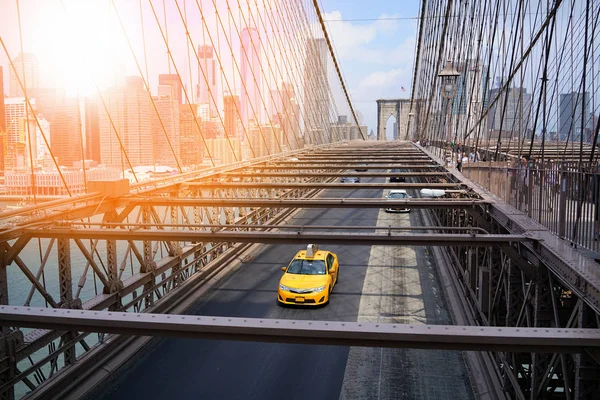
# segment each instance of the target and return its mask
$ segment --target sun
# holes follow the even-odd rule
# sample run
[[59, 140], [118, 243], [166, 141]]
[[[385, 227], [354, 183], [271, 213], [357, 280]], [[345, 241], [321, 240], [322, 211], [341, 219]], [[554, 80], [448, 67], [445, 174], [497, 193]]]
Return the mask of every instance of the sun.
[[51, 15], [47, 15], [36, 27], [36, 55], [56, 87], [64, 89], [68, 95], [88, 96], [114, 84], [118, 76], [124, 74], [124, 67], [129, 51], [119, 23], [108, 1], [65, 1], [64, 5], [52, 8]]

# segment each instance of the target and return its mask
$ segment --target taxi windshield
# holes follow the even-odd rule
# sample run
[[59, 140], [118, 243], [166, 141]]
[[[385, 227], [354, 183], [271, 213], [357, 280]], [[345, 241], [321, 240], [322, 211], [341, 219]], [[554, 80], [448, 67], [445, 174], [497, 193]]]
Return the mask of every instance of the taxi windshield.
[[291, 263], [286, 272], [292, 274], [315, 275], [325, 275], [326, 271], [325, 264], [323, 260], [315, 260], [295, 259]]

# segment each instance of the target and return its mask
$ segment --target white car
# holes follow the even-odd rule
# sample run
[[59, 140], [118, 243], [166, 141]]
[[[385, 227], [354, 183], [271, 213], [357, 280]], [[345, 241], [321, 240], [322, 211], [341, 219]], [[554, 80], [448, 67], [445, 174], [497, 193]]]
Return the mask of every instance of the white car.
[[439, 189], [421, 189], [420, 193], [421, 197], [426, 198], [433, 198], [444, 197], [446, 193], [445, 194], [445, 190]]
[[[411, 198], [407, 193], [406, 190], [390, 190], [387, 196], [386, 195], [386, 199], [393, 200], [407, 200]], [[410, 208], [404, 207], [402, 208], [385, 208], [386, 213], [387, 212], [410, 212]]]

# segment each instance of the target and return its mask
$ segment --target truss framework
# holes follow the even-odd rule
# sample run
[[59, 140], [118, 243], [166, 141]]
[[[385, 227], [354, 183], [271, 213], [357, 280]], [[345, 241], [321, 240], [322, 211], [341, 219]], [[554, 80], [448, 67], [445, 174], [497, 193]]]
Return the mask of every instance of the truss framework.
[[[32, 215], [14, 224], [3, 233], [2, 252], [0, 274], [0, 297], [6, 305], [9, 286], [6, 276], [7, 265], [18, 268], [31, 284], [31, 290], [20, 305], [31, 306], [42, 302], [55, 309], [102, 310], [113, 312], [142, 312], [169, 301], [193, 278], [208, 277], [217, 262], [230, 260], [243, 247], [232, 240], [302, 243], [331, 239], [375, 243], [445, 245], [476, 321], [482, 326], [521, 328], [598, 329], [598, 313], [593, 302], [593, 286], [577, 286], [575, 280], [547, 262], [551, 257], [541, 230], [524, 236], [516, 215], [508, 213], [501, 202], [493, 201], [483, 192], [447, 172], [447, 183], [467, 188], [450, 195], [457, 198], [422, 200], [403, 203], [412, 206], [437, 204], [429, 211], [438, 226], [427, 227], [428, 233], [405, 235], [391, 229], [367, 234], [360, 232], [324, 234], [294, 227], [286, 234], [271, 231], [293, 208], [308, 204], [330, 181], [316, 170], [313, 174], [272, 177], [258, 176], [244, 177], [241, 182], [225, 181], [223, 186], [211, 183], [213, 177], [197, 178], [192, 183], [173, 183], [162, 188], [147, 189], [145, 200], [136, 195], [102, 201], [93, 196], [83, 201], [79, 209], [63, 209], [51, 215]], [[491, 352], [507, 393], [517, 397], [540, 393], [598, 393], [598, 382], [592, 378], [598, 371], [597, 352], [592, 349], [568, 354], [533, 352], [533, 348], [505, 347]], [[66, 331], [37, 329], [27, 334], [3, 325], [6, 353], [12, 356], [0, 360], [0, 371], [5, 382], [19, 382], [33, 390], [65, 365], [81, 359], [93, 345], [106, 342], [106, 335], [73, 330]], [[44, 280], [51, 254], [58, 254], [60, 291], [54, 293]], [[20, 255], [39, 239], [41, 246], [40, 265], [28, 265]], [[434, 185], [440, 177], [423, 175], [409, 178], [415, 184]], [[75, 252], [86, 261], [83, 270], [75, 270], [71, 259]], [[47, 353], [40, 361], [25, 367], [28, 357], [43, 350]], [[371, 200], [353, 206], [381, 208], [390, 203]], [[416, 149], [399, 147], [398, 151], [407, 154], [424, 154]], [[102, 221], [92, 223], [83, 218], [95, 214], [102, 216]], [[325, 199], [318, 199], [313, 205], [330, 206]], [[241, 207], [236, 199], [255, 199]], [[77, 282], [77, 290], [69, 282]]]

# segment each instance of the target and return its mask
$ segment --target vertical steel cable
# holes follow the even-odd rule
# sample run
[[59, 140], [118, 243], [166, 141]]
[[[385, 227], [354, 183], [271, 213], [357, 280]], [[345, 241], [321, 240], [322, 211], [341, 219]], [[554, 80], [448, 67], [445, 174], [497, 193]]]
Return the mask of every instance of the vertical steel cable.
[[[199, 4], [196, 2], [203, 24], [203, 35], [204, 43], [206, 43], [205, 32], [208, 32], [210, 43], [213, 49], [219, 49], [219, 44], [215, 46], [215, 42], [206, 24], [204, 13]], [[233, 95], [236, 93], [232, 91], [228, 80], [222, 70], [222, 61], [219, 50], [215, 54], [220, 67], [221, 84], [224, 80], [230, 93]], [[246, 129], [244, 127], [244, 135], [248, 141], [250, 150], [253, 156], [256, 154], [248, 138]], [[195, 47], [186, 25], [186, 35], [189, 42], [194, 49]], [[200, 68], [205, 84], [208, 85], [208, 78], [203, 68]], [[241, 120], [241, 112], [238, 107], [236, 102], [234, 100], [234, 105], [237, 115]], [[217, 104], [216, 97], [217, 93], [213, 93], [209, 90], [210, 95], [215, 104]], [[227, 132], [226, 135], [231, 151], [235, 153], [234, 151]], [[175, 3], [177, 6], [180, 16], [183, 22], [183, 17], [177, 0]], [[194, 52], [199, 65], [202, 65], [198, 53]], [[224, 122], [219, 112], [219, 117], [221, 122], [225, 132], [226, 131]]]
[[[163, 16], [165, 28], [164, 27], [165, 33], [165, 40], [167, 43], [169, 42], [168, 35], [167, 12], [166, 7], [165, 0], [162, 0], [163, 10]], [[171, 73], [171, 60], [167, 58], [168, 72], [170, 75]], [[159, 24], [158, 20], [156, 24]], [[151, 3], [152, 0], [150, 0]]]
[[[434, 95], [434, 91], [437, 85], [437, 80], [438, 76], [436, 72], [440, 70], [440, 67], [442, 63], [443, 53], [444, 52], [446, 35], [453, 3], [453, 0], [449, 0], [446, 6], [443, 25], [442, 24], [441, 38], [438, 49], [438, 54], [436, 60], [437, 61], [431, 65], [436, 65], [433, 68], [433, 82], [431, 86], [429, 96], [428, 95], [429, 103], [427, 109], [426, 115], [429, 116], [431, 115], [431, 111]], [[425, 128], [427, 131], [427, 123], [430, 118], [427, 118], [425, 124]], [[440, 137], [440, 141], [442, 140]]]
[[[180, 173], [184, 171], [183, 170], [175, 149], [172, 144], [157, 106], [151, 93], [149, 83], [144, 76], [142, 68], [138, 60], [128, 35], [124, 24], [120, 17], [119, 13], [114, 0], [110, 0], [112, 5], [130, 50], [145, 87], [146, 91], [162, 130], [170, 150]], [[180, 77], [180, 82], [183, 88], [184, 86]], [[169, 99], [173, 102], [175, 99]], [[172, 108], [170, 107], [172, 112]]]
[[[192, 105], [186, 89], [174, 60], [173, 55], [171, 51], [168, 43], [165, 36], [164, 32], [160, 26], [157, 13], [153, 5], [152, 0], [150, 0], [149, 3], [151, 7], [154, 16], [164, 42], [167, 48], [169, 58], [173, 64], [174, 68], [180, 84], [182, 87], [184, 95], [189, 106], [190, 110], [195, 115], [193, 111]], [[199, 125], [195, 117], [194, 120], [199, 131], [213, 167], [215, 166], [214, 160], [206, 143], [202, 130]]]
[[[233, 46], [226, 34], [225, 37], [226, 43], [230, 50], [232, 55], [232, 60], [238, 74], [240, 74], [240, 78], [242, 85], [243, 89], [242, 96], [244, 92], [248, 96], [248, 92], [245, 81], [241, 79], [242, 73], [240, 68], [236, 59], [233, 55]], [[256, 122], [260, 134], [268, 154], [270, 154], [260, 121], [256, 113], [255, 106], [252, 102], [248, 102], [250, 106]], [[217, 23], [217, 47], [220, 48], [220, 36], [218, 35], [219, 31], [219, 24], [224, 32], [225, 28], [221, 18], [217, 10], [217, 5], [215, 1], [216, 0], [212, 0], [213, 6], [215, 10], [216, 21]], [[244, 129], [248, 142], [251, 143], [251, 139], [248, 130], [249, 124], [247, 127], [242, 120], [242, 125], [244, 125]], [[208, 31], [208, 35], [214, 48], [214, 43], [210, 31]], [[227, 6], [229, 9], [229, 1], [227, 0]], [[199, 3], [198, 6], [202, 14]], [[217, 54], [217, 56], [220, 61], [220, 57]], [[241, 112], [240, 117], [241, 119]]]
[[[135, 181], [138, 182], [137, 176], [135, 172], [127, 154], [121, 138], [115, 124], [113, 119], [105, 102], [100, 89], [94, 78], [93, 80], [94, 85], [105, 112], [109, 120], [111, 127], [114, 131], [121, 151], [121, 157], [124, 156], [127, 163], [132, 172]], [[65, 6], [63, 0], [61, 0], [61, 5], [64, 13], [69, 19], [69, 15]], [[125, 170], [122, 168], [122, 172]]]
[[353, 107], [344, 81], [336, 58], [331, 43], [327, 30], [325, 26], [321, 12], [317, 0], [313, 0], [313, 4], [327, 44], [332, 59], [340, 82], [347, 101], [356, 124], [363, 139], [366, 140], [366, 137], [360, 129], [360, 124], [357, 117]]
[[45, 144], [48, 149], [58, 173], [65, 188], [69, 196], [72, 197], [72, 194], [70, 190], [63, 174], [54, 155], [49, 143], [43, 130], [36, 115], [35, 115], [33, 107], [26, 93], [26, 89], [23, 83], [19, 77], [17, 70], [15, 66], [4, 42], [0, 35], [0, 43], [9, 62], [10, 66], [15, 74], [15, 77], [19, 86], [25, 95], [26, 109], [28, 108], [31, 112], [36, 123], [36, 127], [41, 130], [40, 131]]
[[[275, 28], [270, 19], [270, 15], [272, 11], [271, 4], [267, 3], [269, 8], [267, 12], [265, 12], [267, 18], [263, 19], [261, 13], [257, 12], [259, 21], [262, 25], [265, 32], [268, 32], [266, 21], [267, 19], [270, 24], [273, 41], [269, 40], [266, 41], [268, 47], [274, 60], [276, 59], [277, 55], [276, 49], [274, 47], [273, 42], [278, 48], [279, 54], [285, 59], [285, 53], [286, 49], [281, 47], [279, 39], [279, 35], [275, 33]], [[274, 62], [277, 74], [282, 82], [282, 86], [286, 81], [292, 82], [292, 77], [288, 70], [286, 75], [284, 74], [280, 65], [282, 63], [286, 63], [283, 59], [281, 63]], [[281, 116], [287, 119], [287, 123], [290, 128], [293, 124], [289, 112], [281, 112]], [[292, 135], [295, 143], [295, 148], [300, 148], [296, 135]], [[277, 78], [275, 72], [270, 68], [272, 76], [275, 82], [277, 82]], [[297, 119], [298, 130], [300, 130], [299, 120]], [[257, 0], [255, 0], [255, 6], [258, 8]], [[288, 135], [294, 131], [286, 133]], [[290, 148], [292, 148], [290, 143]], [[289, 137], [288, 142], [289, 144]]]
[[[269, 75], [268, 77], [263, 69], [263, 76], [267, 84], [268, 96], [273, 104], [276, 112], [281, 118], [289, 117], [288, 113], [284, 113], [283, 110], [279, 110], [279, 102], [276, 102], [273, 96], [273, 92], [269, 83], [269, 78], [271, 78], [274, 82], [280, 98], [282, 94], [281, 89], [277, 89], [277, 79], [270, 58], [272, 57], [275, 62], [276, 55], [272, 47], [272, 42], [269, 38], [267, 28], [258, 10], [258, 4], [255, 0], [255, 5], [259, 18], [259, 22], [262, 23], [262, 29], [258, 29], [261, 25], [257, 21], [249, 6], [249, 12], [248, 19], [242, 18], [245, 23], [247, 29], [250, 27], [250, 21], [256, 27], [257, 27], [261, 48], [265, 50]], [[283, 139], [287, 142], [288, 149], [292, 148], [288, 135], [284, 132], [285, 124], [279, 121], [281, 126]], [[262, 30], [267, 36], [266, 40], [262, 40], [261, 31]], [[238, 7], [241, 15], [241, 5], [239, 0], [237, 0]], [[255, 46], [254, 41], [251, 39], [253, 47]], [[279, 63], [273, 62], [277, 68], [278, 64]], [[270, 51], [271, 57], [267, 53]], [[283, 83], [283, 77], [281, 77], [282, 81]], [[268, 107], [264, 106], [266, 110]], [[273, 134], [275, 134], [274, 129], [273, 130]]]
[[85, 158], [85, 150], [83, 144], [85, 139], [84, 134], [84, 130], [82, 129], [81, 108], [80, 95], [79, 88], [77, 88], [77, 93], [76, 97], [77, 101], [77, 120], [78, 128], [79, 132], [78, 132], [80, 139], [80, 149], [82, 165], [83, 176], [84, 186], [84, 193], [87, 193], [87, 189], [88, 185], [87, 178]]
[[[266, 111], [268, 106], [262, 92], [262, 88], [258, 86], [257, 72], [253, 70], [247, 49], [241, 52], [243, 58], [245, 57], [250, 69], [254, 86], [258, 89], [258, 94], [262, 105], [254, 105], [258, 107], [258, 116], [254, 115], [257, 119], [257, 125], [261, 125], [260, 117], [263, 110]], [[273, 124], [270, 116], [267, 116], [268, 123], [271, 127], [271, 131], [274, 137], [276, 145], [279, 149], [279, 152], [284, 152], [273, 128]], [[251, 34], [249, 36], [250, 41], [251, 53], [254, 52], [260, 59], [261, 55], [254, 41]], [[236, 33], [241, 43], [242, 43], [242, 33], [239, 29], [234, 19], [232, 22]], [[263, 72], [263, 78], [267, 78], [261, 65], [258, 78], [260, 78], [260, 72]], [[270, 155], [270, 150], [265, 138], [264, 137], [266, 150]], [[233, 18], [230, 7], [228, 2], [228, 9], [229, 15]], [[238, 8], [241, 14], [241, 6], [238, 0]], [[218, 18], [224, 30], [225, 29], [220, 18]], [[242, 14], [241, 21], [246, 21]], [[268, 85], [269, 94], [270, 92], [270, 86]], [[247, 27], [249, 29], [248, 24]]]
[[[417, 85], [417, 80], [418, 72], [421, 66], [421, 44], [423, 40], [423, 32], [425, 20], [425, 12], [427, 4], [427, 0], [420, 0], [421, 4], [420, 20], [419, 27], [417, 34], [418, 34], [416, 42], [415, 57], [415, 61], [413, 65], [413, 72], [411, 93], [410, 100], [409, 117], [412, 113], [413, 117], [409, 119], [407, 127], [407, 133], [405, 139], [409, 139], [410, 125], [414, 121], [415, 125], [419, 120], [415, 118], [414, 113], [414, 107], [415, 97]], [[421, 139], [418, 131], [415, 139]]]
[[293, 22], [292, 28], [297, 34], [290, 33], [289, 30], [283, 30], [289, 35], [288, 40], [294, 48], [301, 49], [301, 54], [304, 54], [304, 60], [301, 55], [296, 55], [296, 52], [290, 52], [293, 57], [296, 64], [298, 79], [303, 83], [303, 87], [298, 89], [299, 93], [302, 92], [303, 102], [301, 109], [303, 114], [304, 131], [312, 143], [317, 143], [322, 142], [323, 138], [316, 137], [318, 131], [315, 118], [318, 110], [310, 109], [307, 105], [306, 99], [307, 95], [313, 96], [315, 98], [319, 98], [319, 93], [312, 82], [310, 84], [302, 80], [306, 73], [306, 68], [317, 68], [313, 63], [314, 60], [310, 59], [306, 50], [309, 36], [308, 31], [302, 24], [307, 22], [307, 16], [305, 13], [301, 16], [297, 3], [292, 3], [296, 5], [295, 7], [285, 1], [282, 8], [278, 9], [281, 23], [285, 26], [283, 22], [283, 18]]
[[[288, 48], [300, 48], [294, 39], [296, 36], [291, 33], [291, 29], [295, 29], [297, 21], [297, 19], [287, 19], [293, 23], [286, 26], [283, 22], [284, 12], [287, 12], [287, 7], [284, 3], [285, 11], [279, 7], [280, 5], [276, 0], [273, 6], [269, 0], [269, 4], [275, 11], [275, 15], [270, 22], [277, 30], [275, 37], [282, 55], [282, 60], [285, 65], [285, 68], [290, 80], [295, 86], [295, 90], [296, 98], [299, 99], [302, 91], [306, 86], [306, 81], [302, 87], [301, 83], [301, 61], [296, 51], [289, 51]], [[304, 121], [305, 127], [309, 119], [305, 107], [300, 107], [300, 102], [297, 100], [299, 116], [297, 118], [298, 134], [302, 134], [302, 126], [301, 121]], [[305, 133], [310, 137], [310, 132]], [[312, 90], [312, 86], [308, 89]], [[285, 39], [286, 42], [282, 43]]]
[[[313, 17], [314, 21], [310, 22], [307, 18], [301, 18], [300, 22], [308, 25], [306, 30], [307, 32], [312, 31], [312, 35], [308, 38], [305, 34], [305, 43], [309, 43], [309, 39], [314, 39], [319, 36], [318, 33], [319, 25], [317, 22], [320, 16], [315, 14]], [[318, 96], [317, 98], [329, 102], [329, 107], [336, 109], [333, 113], [337, 115], [337, 108], [334, 101], [330, 101], [332, 96], [331, 89], [328, 85], [323, 85], [317, 90]], [[330, 128], [330, 121], [325, 121], [321, 120], [318, 124], [317, 122], [317, 131], [321, 132], [321, 143], [327, 143], [327, 138], [326, 136], [327, 128]], [[325, 79], [327, 79], [327, 68], [322, 64], [322, 60], [318, 57], [309, 57], [312, 61], [312, 67], [315, 67], [317, 71], [323, 71], [325, 75]], [[300, 7], [297, 12], [305, 16], [308, 14], [302, 2], [299, 2]], [[318, 106], [317, 115], [323, 111]], [[325, 122], [325, 127], [322, 126], [322, 122]], [[319, 123], [322, 127], [319, 130]], [[317, 118], [323, 118], [316, 115]], [[308, 51], [306, 48], [307, 55], [308, 57]], [[323, 32], [324, 36], [327, 32]], [[318, 85], [317, 81], [314, 85]], [[328, 108], [327, 112], [329, 112], [329, 108]]]
[[[191, 99], [193, 104], [195, 104], [195, 92], [193, 83], [190, 52], [190, 47], [189, 42], [186, 41], [186, 47], [188, 67], [188, 73], [189, 83], [191, 94]], [[188, 22], [187, 19], [187, 9], [186, 7], [187, 1], [184, 0], [183, 6], [184, 22], [184, 27], [187, 33]]]
[[142, 0], [139, 0], [139, 10], [140, 16], [141, 32], [142, 36], [143, 52], [144, 56], [145, 74], [146, 80], [150, 81], [149, 80], [148, 64], [147, 53], [146, 37], [145, 30], [143, 14]]
[[[29, 117], [29, 111], [28, 107], [25, 107], [25, 111], [26, 115], [25, 124], [28, 143], [31, 174], [31, 181], [34, 204], [37, 205], [37, 188], [33, 157], [33, 152], [30, 128]], [[22, 62], [23, 96], [28, 99], [25, 65], [25, 56], [23, 48], [23, 41], [21, 20], [20, 11], [19, 0], [15, 0], [16, 4], [18, 26], [19, 32], [19, 39]], [[15, 164], [13, 168], [16, 166], [17, 158], [15, 142], [14, 140], [13, 145], [15, 159]], [[4, 93], [0, 93], [1, 96], [4, 96]], [[37, 134], [35, 131], [34, 134], [37, 138]], [[34, 113], [33, 108], [30, 112]], [[36, 153], [37, 155], [37, 149], [35, 149]], [[14, 74], [17, 74], [16, 70]]]
[[[562, 2], [562, 0], [555, 0], [554, 4], [543, 23], [539, 28], [535, 35], [532, 39], [528, 47], [523, 56], [517, 63], [514, 67], [507, 78], [506, 82], [502, 86], [499, 91], [501, 92], [505, 91], [511, 84], [513, 79], [516, 74], [520, 69], [527, 58], [552, 19], [557, 10]], [[480, 124], [488, 114], [487, 110], [480, 118], [476, 124]], [[496, 97], [489, 106], [488, 110], [498, 101], [499, 97]], [[467, 134], [468, 137], [473, 131], [473, 128]]]
[[[237, 154], [231, 142], [230, 134], [225, 128], [225, 123], [221, 119], [226, 140], [231, 151], [234, 161], [238, 162], [241, 157], [242, 156]], [[220, 32], [218, 24], [216, 28], [216, 33], [217, 53], [220, 53], [221, 45], [221, 37]], [[217, 5], [213, 2], [215, 13], [216, 18], [219, 19], [219, 11]], [[211, 94], [211, 100], [212, 98], [216, 105], [216, 94]], [[207, 78], [206, 83], [210, 93], [210, 88]], [[226, 0], [227, 7], [229, 10], [229, 2], [230, 1]], [[221, 85], [224, 74], [221, 72]], [[233, 52], [230, 46], [230, 50], [233, 58]], [[201, 69], [204, 75], [207, 73]], [[224, 35], [227, 40], [226, 32]], [[220, 112], [218, 113], [220, 118], [221, 118]], [[225, 27], [222, 27], [223, 32]], [[222, 64], [221, 67], [222, 70]]]

